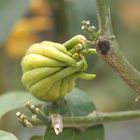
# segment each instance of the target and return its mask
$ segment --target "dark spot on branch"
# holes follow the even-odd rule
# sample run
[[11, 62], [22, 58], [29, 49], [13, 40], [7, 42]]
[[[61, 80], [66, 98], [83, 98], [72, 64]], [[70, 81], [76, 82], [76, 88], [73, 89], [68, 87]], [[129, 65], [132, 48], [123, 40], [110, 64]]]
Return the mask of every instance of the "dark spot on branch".
[[99, 40], [96, 47], [97, 51], [98, 53], [99, 51], [102, 55], [106, 55], [110, 50], [110, 42], [106, 40]]

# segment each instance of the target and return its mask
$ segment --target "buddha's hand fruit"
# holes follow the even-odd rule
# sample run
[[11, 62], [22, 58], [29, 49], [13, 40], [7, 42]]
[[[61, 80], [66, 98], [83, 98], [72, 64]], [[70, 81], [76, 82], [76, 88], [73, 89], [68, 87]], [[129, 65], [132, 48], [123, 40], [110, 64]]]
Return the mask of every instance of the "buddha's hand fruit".
[[78, 78], [88, 79], [92, 79], [96, 76], [92, 74], [87, 74], [83, 72], [87, 69], [87, 65], [86, 61], [84, 57], [81, 53], [86, 47], [85, 37], [81, 35], [77, 35], [62, 45], [62, 44], [57, 43], [48, 41], [44, 41], [40, 43], [33, 44], [27, 51], [25, 55], [22, 60], [21, 64], [23, 73], [22, 80], [23, 83], [26, 87], [34, 96], [40, 100], [47, 101], [56, 101], [64, 98], [65, 94], [67, 93], [74, 88], [75, 84], [75, 80]]

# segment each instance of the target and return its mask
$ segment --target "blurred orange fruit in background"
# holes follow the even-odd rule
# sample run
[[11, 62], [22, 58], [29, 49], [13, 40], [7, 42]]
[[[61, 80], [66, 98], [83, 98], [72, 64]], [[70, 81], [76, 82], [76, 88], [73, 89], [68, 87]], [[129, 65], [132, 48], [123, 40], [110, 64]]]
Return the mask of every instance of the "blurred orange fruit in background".
[[140, 1], [138, 0], [130, 0], [122, 2], [121, 1], [120, 10], [120, 15], [122, 20], [125, 24], [126, 25], [132, 30], [137, 31], [135, 30], [139, 30], [140, 32]]
[[29, 46], [34, 43], [37, 42], [41, 41], [43, 39], [41, 35], [40, 36], [41, 32], [46, 33], [51, 32], [53, 26], [52, 21], [50, 15], [50, 10], [47, 1], [43, 0], [31, 0], [29, 8], [29, 11], [26, 16], [21, 19], [15, 22], [7, 40], [6, 39], [5, 48], [5, 52], [8, 57], [13, 58], [17, 58], [22, 57]]

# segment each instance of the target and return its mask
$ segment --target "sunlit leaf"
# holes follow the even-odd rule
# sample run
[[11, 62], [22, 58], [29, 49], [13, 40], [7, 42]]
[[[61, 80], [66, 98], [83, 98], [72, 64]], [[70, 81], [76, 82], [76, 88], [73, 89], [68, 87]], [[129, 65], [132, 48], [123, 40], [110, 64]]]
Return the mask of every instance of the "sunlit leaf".
[[25, 92], [16, 91], [14, 92], [9, 92], [1, 96], [0, 97], [0, 117], [6, 113], [10, 111], [14, 110], [21, 107], [24, 107], [26, 102], [29, 101], [30, 101], [34, 104], [40, 104], [41, 102], [35, 98], [29, 93]]
[[11, 133], [0, 130], [0, 140], [17, 140], [17, 138], [12, 134]]

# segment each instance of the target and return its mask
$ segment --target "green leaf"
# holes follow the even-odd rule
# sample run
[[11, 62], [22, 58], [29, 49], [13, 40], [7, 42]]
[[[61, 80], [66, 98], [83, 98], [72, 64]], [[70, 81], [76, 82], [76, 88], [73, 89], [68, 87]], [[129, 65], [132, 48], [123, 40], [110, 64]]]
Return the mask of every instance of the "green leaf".
[[44, 140], [43, 136], [33, 136], [29, 139], [32, 140]]
[[29, 93], [25, 92], [16, 91], [14, 92], [10, 92], [6, 93], [1, 96], [0, 97], [0, 117], [6, 113], [8, 112], [19, 108], [24, 107], [26, 102], [29, 101], [30, 101], [34, 104], [39, 104], [42, 102], [40, 101], [35, 98]]
[[47, 139], [52, 140], [103, 140], [103, 128], [100, 126], [94, 126], [96, 127], [89, 128], [84, 131], [81, 132], [81, 131], [74, 129], [64, 129], [63, 132], [58, 135], [57, 136], [54, 132], [54, 130], [50, 129], [47, 130], [44, 140], [49, 140]]
[[[75, 116], [85, 116], [95, 111], [95, 107], [89, 96], [84, 92], [78, 89], [75, 89], [67, 95], [66, 96], [66, 103], [61, 104], [57, 105], [49, 105], [49, 106], [45, 108], [48, 112], [46, 113], [53, 111], [57, 111], [64, 116], [64, 115]], [[53, 129], [49, 128], [46, 131], [44, 138], [44, 140], [66, 140], [64, 139], [71, 140], [103, 140], [104, 138], [104, 130], [102, 125], [96, 125], [98, 126], [91, 127], [85, 130], [86, 131], [81, 131], [76, 129], [68, 128], [64, 128], [63, 132], [58, 135], [56, 135]]]
[[17, 140], [17, 138], [12, 134], [11, 133], [0, 130], [0, 140]]
[[0, 32], [0, 44], [3, 43], [3, 42], [9, 34], [10, 31], [13, 25], [18, 18], [22, 16], [27, 12], [30, 1], [28, 0], [1, 0], [0, 3], [0, 30], [1, 34]]
[[73, 91], [66, 95], [66, 101], [67, 103], [64, 107], [62, 104], [61, 108], [61, 112], [64, 114], [69, 115], [67, 114], [74, 116], [83, 116], [87, 115], [95, 110], [95, 107], [93, 103], [88, 95], [82, 91], [78, 89], [74, 89]]

